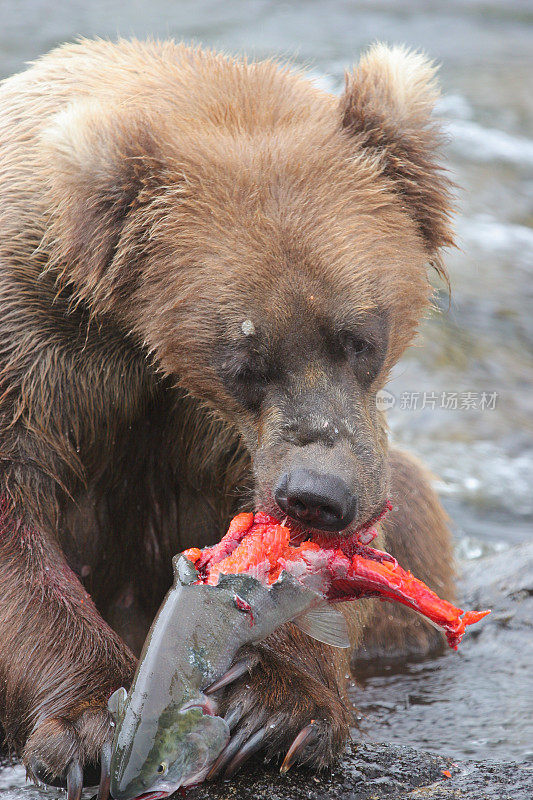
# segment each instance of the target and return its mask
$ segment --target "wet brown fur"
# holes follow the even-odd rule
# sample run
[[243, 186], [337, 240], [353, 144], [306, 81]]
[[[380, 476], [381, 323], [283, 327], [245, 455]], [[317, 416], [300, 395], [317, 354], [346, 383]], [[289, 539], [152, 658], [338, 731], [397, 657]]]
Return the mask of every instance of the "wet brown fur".
[[[431, 295], [425, 268], [431, 263], [441, 270], [440, 249], [450, 244], [448, 186], [434, 158], [438, 135], [429, 116], [436, 92], [432, 67], [418, 55], [377, 45], [348, 77], [342, 102], [314, 87], [302, 74], [273, 62], [249, 63], [169, 42], [82, 42], [57, 49], [0, 88], [0, 494], [4, 505], [0, 536], [0, 714], [10, 744], [39, 774], [60, 775], [73, 757], [94, 763], [109, 727], [104, 699], [131, 675], [135, 659], [104, 618], [136, 652], [170, 580], [171, 555], [185, 547], [215, 541], [236, 509], [255, 502], [269, 507], [265, 492], [282, 446], [289, 449], [279, 397], [258, 411], [245, 406], [222, 380], [215, 352], [230, 329], [230, 351], [242, 320], [257, 312], [284, 369], [314, 320], [360, 318], [377, 313], [388, 322], [384, 357], [369, 386], [360, 390], [344, 365], [341, 378], [357, 397], [357, 417], [345, 424], [356, 444], [349, 452], [362, 495], [357, 525], [373, 516], [386, 495], [389, 473], [396, 509], [385, 527], [389, 550], [444, 596], [452, 596], [450, 546], [445, 517], [424, 475], [408, 458], [387, 452], [385, 420], [375, 410], [374, 395], [413, 336]], [[267, 750], [282, 750], [312, 717], [321, 720], [322, 735], [306, 755], [317, 767], [329, 763], [346, 736], [349, 717], [344, 701], [345, 663], [341, 657], [289, 627], [259, 647], [261, 667], [227, 692], [226, 706], [242, 704], [241, 733], [275, 722]], [[348, 611], [356, 647], [367, 622], [363, 652], [381, 657], [392, 640], [395, 652], [424, 652], [435, 645], [434, 635], [405, 612], [361, 602]], [[290, 390], [342, 404], [341, 392], [314, 351], [308, 351]]]

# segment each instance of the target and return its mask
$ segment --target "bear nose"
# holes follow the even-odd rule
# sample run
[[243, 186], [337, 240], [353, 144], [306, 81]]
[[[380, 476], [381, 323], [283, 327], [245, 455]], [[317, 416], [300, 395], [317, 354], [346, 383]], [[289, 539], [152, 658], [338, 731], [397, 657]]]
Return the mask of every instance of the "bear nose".
[[320, 473], [310, 469], [296, 469], [282, 475], [275, 489], [274, 496], [279, 507], [293, 519], [308, 526], [324, 530], [337, 531], [345, 529], [354, 518], [357, 506], [357, 498], [342, 479], [332, 474]]

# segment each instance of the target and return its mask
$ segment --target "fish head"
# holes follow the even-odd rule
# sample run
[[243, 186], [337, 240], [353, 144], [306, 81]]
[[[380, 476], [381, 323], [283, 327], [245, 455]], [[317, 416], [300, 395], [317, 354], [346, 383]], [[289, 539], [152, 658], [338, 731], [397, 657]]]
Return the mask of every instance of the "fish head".
[[112, 766], [111, 793], [115, 800], [132, 800], [144, 795], [161, 797], [172, 794], [178, 788], [192, 785], [201, 781], [230, 738], [229, 728], [224, 719], [213, 714], [206, 697], [204, 701], [191, 701], [180, 707], [174, 705], [168, 706], [157, 721], [157, 726], [149, 730], [147, 721], [140, 720], [136, 732], [121, 752], [120, 741], [115, 746], [114, 769]]

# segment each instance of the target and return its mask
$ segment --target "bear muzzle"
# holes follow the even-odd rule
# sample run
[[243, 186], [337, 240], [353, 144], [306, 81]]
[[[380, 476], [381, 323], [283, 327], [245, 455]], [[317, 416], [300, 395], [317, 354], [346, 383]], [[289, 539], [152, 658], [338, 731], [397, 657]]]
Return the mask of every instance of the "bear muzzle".
[[281, 510], [296, 521], [306, 526], [327, 531], [341, 531], [348, 527], [354, 518], [357, 510], [357, 498], [345, 481], [333, 474], [308, 468], [298, 468], [283, 473], [279, 478], [274, 491], [274, 499]]

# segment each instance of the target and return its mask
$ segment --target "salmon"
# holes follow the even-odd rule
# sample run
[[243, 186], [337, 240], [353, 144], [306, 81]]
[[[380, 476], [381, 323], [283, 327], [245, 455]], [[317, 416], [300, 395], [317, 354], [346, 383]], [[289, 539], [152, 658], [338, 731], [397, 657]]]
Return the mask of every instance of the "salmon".
[[216, 586], [221, 575], [248, 573], [261, 577], [270, 584], [274, 583], [288, 562], [304, 561], [308, 569], [327, 575], [329, 588], [325, 596], [328, 601], [337, 602], [369, 597], [401, 603], [420, 613], [437, 626], [443, 629], [450, 647], [456, 650], [468, 626], [474, 624], [488, 614], [488, 610], [467, 612], [442, 599], [425, 584], [400, 566], [393, 557], [358, 541], [349, 540], [344, 544], [351, 556], [339, 548], [322, 549], [318, 543], [308, 541], [296, 546], [291, 543], [291, 530], [271, 516], [260, 512], [256, 514], [241, 514], [235, 517], [228, 531], [219, 544], [201, 551], [193, 548], [184, 553], [200, 570], [200, 582]]

